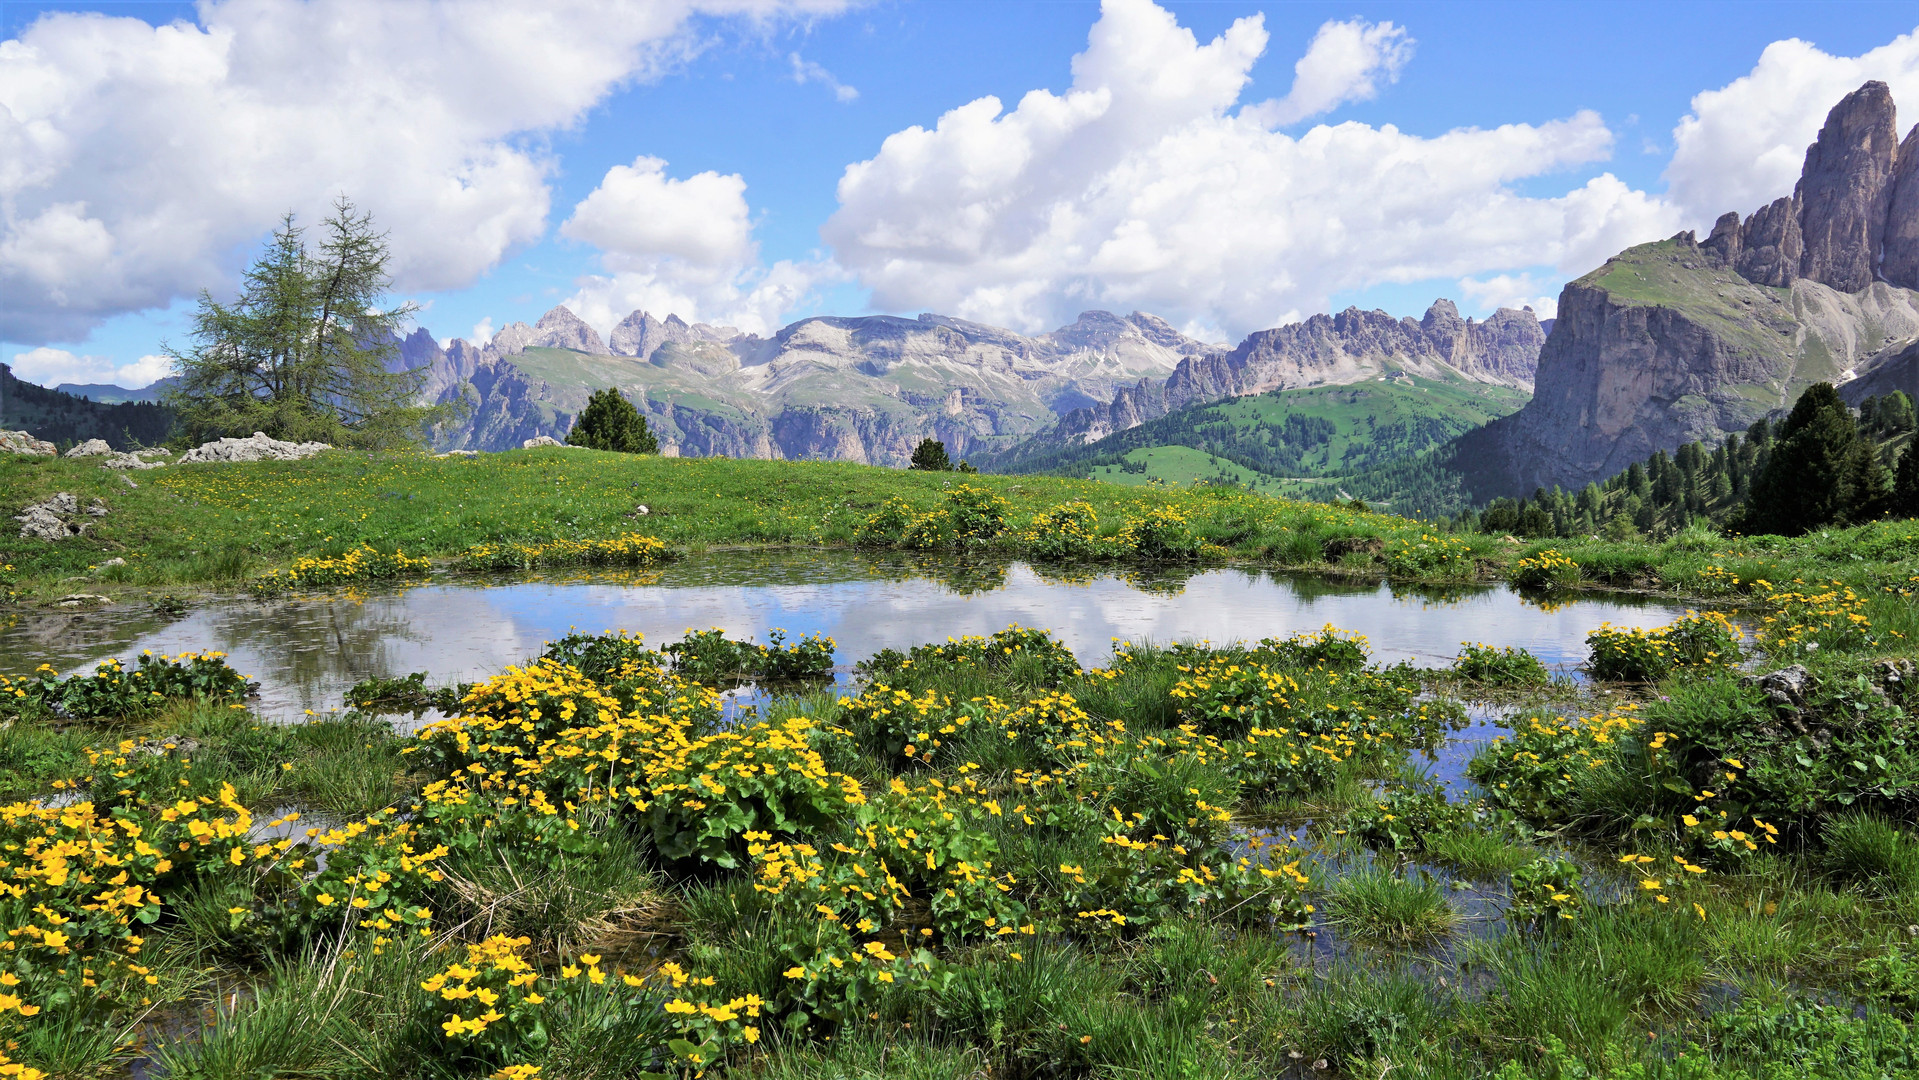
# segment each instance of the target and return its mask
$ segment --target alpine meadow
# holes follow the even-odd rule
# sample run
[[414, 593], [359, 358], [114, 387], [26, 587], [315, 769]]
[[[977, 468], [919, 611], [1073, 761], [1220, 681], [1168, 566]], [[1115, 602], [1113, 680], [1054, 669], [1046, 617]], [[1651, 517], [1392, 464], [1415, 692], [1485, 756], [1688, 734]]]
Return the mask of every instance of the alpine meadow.
[[0, 25], [0, 507], [0, 743], [0, 1077], [12, 1080], [1264, 1080], [1919, 1080], [1919, 125], [1900, 131], [1896, 101], [1919, 102], [1919, 29], [1903, 4], [1592, 10], [1455, 3], [1324, 17], [1256, 2], [968, 5], [782, 0], [636, 5], [210, 0], [165, 16], [112, 3], [7, 5]]

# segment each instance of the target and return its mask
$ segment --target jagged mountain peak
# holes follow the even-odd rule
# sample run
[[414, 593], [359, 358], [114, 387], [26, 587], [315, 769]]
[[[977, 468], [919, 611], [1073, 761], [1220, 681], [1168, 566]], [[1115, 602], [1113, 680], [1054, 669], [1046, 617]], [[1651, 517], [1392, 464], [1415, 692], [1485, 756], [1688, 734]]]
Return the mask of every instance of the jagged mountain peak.
[[1741, 221], [1736, 211], [1720, 216], [1702, 248], [1754, 284], [1783, 288], [1802, 278], [1815, 281], [1845, 293], [1855, 293], [1879, 281], [1907, 288], [1919, 288], [1919, 125], [1902, 144], [1898, 141], [1896, 107], [1888, 85], [1872, 79], [1835, 104], [1807, 152], [1793, 193], [1757, 210]]
[[1421, 328], [1429, 333], [1441, 332], [1452, 333], [1464, 327], [1467, 320], [1462, 319], [1455, 304], [1451, 300], [1444, 298], [1437, 298], [1424, 314], [1420, 321]]
[[1712, 443], [1770, 413], [1789, 408], [1808, 384], [1869, 377], [1919, 332], [1919, 227], [1919, 127], [1898, 143], [1895, 104], [1886, 83], [1866, 82], [1834, 104], [1810, 147], [1794, 190], [1742, 219], [1737, 211], [1721, 215], [1703, 244], [1691, 232], [1626, 250], [1563, 288], [1552, 334], [1539, 358], [1536, 395], [1524, 409], [1458, 441], [1456, 460], [1478, 496], [1525, 494], [1540, 486], [1574, 486], [1609, 477], [1629, 464], [1696, 439]]
[[610, 351], [593, 328], [562, 304], [546, 312], [534, 327], [535, 336], [531, 344], [536, 346], [569, 349], [593, 355], [610, 355]]
[[1122, 342], [1132, 341], [1171, 350], [1182, 355], [1195, 355], [1213, 348], [1223, 348], [1188, 337], [1157, 316], [1136, 311], [1123, 317], [1106, 310], [1089, 310], [1080, 313], [1074, 322], [1041, 335], [1040, 339], [1076, 349], [1104, 352], [1120, 347]]

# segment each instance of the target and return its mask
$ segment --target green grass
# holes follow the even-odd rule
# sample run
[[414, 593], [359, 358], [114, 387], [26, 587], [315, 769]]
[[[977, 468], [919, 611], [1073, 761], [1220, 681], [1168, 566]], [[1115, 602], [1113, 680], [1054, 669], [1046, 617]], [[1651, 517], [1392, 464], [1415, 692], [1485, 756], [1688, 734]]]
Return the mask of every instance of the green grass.
[[1340, 874], [1325, 893], [1330, 923], [1342, 936], [1361, 943], [1390, 947], [1408, 947], [1429, 944], [1449, 934], [1460, 923], [1460, 916], [1447, 901], [1439, 882], [1430, 878], [1405, 878], [1382, 866], [1372, 865]]
[[1129, 464], [1143, 467], [1143, 471], [1127, 471], [1118, 465], [1094, 466], [1089, 473], [1089, 479], [1126, 486], [1146, 486], [1156, 484], [1190, 485], [1196, 481], [1218, 481], [1262, 489], [1270, 483], [1272, 478], [1206, 452], [1179, 445], [1163, 445], [1128, 451], [1123, 460]]
[[1388, 461], [1415, 457], [1457, 435], [1519, 409], [1529, 397], [1523, 390], [1486, 384], [1400, 375], [1352, 384], [1279, 390], [1186, 408], [1086, 445], [1058, 446], [1041, 437], [991, 460], [994, 470], [1091, 476], [1114, 483], [1183, 482], [1220, 476], [1273, 493], [1301, 493], [1297, 478], [1341, 475]]
[[1821, 865], [1836, 879], [1844, 883], [1883, 894], [1909, 893], [1919, 889], [1919, 841], [1884, 818], [1868, 814], [1856, 814], [1835, 818], [1827, 824], [1823, 833], [1825, 848]]
[[1492, 833], [1475, 830], [1463, 830], [1444, 833], [1429, 840], [1426, 853], [1436, 862], [1453, 867], [1478, 880], [1498, 880], [1538, 858], [1537, 850]]

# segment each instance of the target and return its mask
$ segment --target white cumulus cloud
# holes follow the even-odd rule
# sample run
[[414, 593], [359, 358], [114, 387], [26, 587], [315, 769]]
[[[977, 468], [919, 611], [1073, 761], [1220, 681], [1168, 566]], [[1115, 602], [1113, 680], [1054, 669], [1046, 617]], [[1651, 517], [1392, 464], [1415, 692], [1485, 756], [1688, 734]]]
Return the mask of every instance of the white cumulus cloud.
[[163, 355], [145, 355], [128, 364], [117, 364], [111, 358], [93, 355], [78, 355], [69, 351], [45, 346], [14, 353], [8, 362], [16, 378], [49, 387], [65, 382], [114, 384], [130, 389], [142, 388], [172, 373], [172, 359]]
[[1499, 274], [1480, 279], [1468, 277], [1459, 279], [1457, 283], [1461, 299], [1469, 309], [1488, 313], [1501, 307], [1516, 309], [1531, 307], [1539, 319], [1556, 317], [1557, 297], [1549, 291], [1549, 283], [1540, 280], [1528, 271], [1514, 274]]
[[707, 171], [680, 180], [667, 176], [665, 161], [644, 155], [629, 166], [613, 166], [559, 229], [562, 235], [599, 248], [599, 260], [606, 273], [584, 277], [565, 305], [603, 334], [634, 309], [645, 309], [662, 318], [670, 312], [690, 321], [725, 323], [759, 333], [777, 326], [782, 315], [803, 300], [831, 271], [821, 264], [784, 261], [762, 267], [743, 177]]
[[1371, 24], [1357, 18], [1343, 22], [1328, 22], [1320, 27], [1304, 56], [1296, 63], [1294, 84], [1285, 98], [1250, 106], [1253, 116], [1269, 126], [1286, 126], [1330, 111], [1345, 103], [1374, 99], [1380, 81], [1393, 83], [1412, 56], [1415, 43], [1405, 29], [1390, 22]]
[[1884, 80], [1908, 118], [1919, 113], [1919, 29], [1856, 57], [1835, 56], [1802, 39], [1775, 41], [1764, 50], [1751, 72], [1718, 89], [1701, 92], [1692, 99], [1690, 113], [1674, 128], [1674, 155], [1665, 173], [1671, 200], [1681, 208], [1688, 224], [1706, 228], [1722, 213], [1735, 210], [1744, 216], [1779, 197], [1792, 194], [1807, 152], [1832, 106], [1867, 80]]
[[[881, 310], [935, 310], [1030, 331], [1059, 324], [1084, 308], [1145, 309], [1185, 325], [1210, 326], [1232, 335], [1272, 325], [1287, 314], [1325, 310], [1333, 293], [1381, 284], [1487, 275], [1548, 264], [1564, 273], [1584, 272], [1623, 247], [1673, 233], [1679, 218], [1671, 206], [1605, 173], [1552, 198], [1520, 194], [1513, 184], [1608, 158], [1614, 136], [1597, 114], [1584, 111], [1542, 123], [1459, 129], [1429, 138], [1359, 123], [1321, 124], [1294, 135], [1272, 130], [1267, 108], [1237, 109], [1240, 94], [1268, 39], [1261, 17], [1245, 17], [1205, 45], [1150, 0], [1106, 0], [1065, 93], [1031, 90], [1010, 112], [992, 96], [951, 109], [931, 130], [915, 126], [889, 136], [872, 159], [848, 166], [838, 186], [839, 207], [822, 231], [841, 263], [869, 288]], [[1388, 63], [1328, 64], [1348, 77], [1305, 80], [1335, 89], [1303, 94], [1290, 109], [1305, 110], [1354, 95], [1354, 70], [1388, 71]], [[1324, 50], [1365, 24], [1337, 23], [1314, 40]], [[1378, 31], [1374, 49], [1382, 56], [1408, 45], [1402, 37]]]
[[700, 15], [755, 17], [839, 9], [846, 0], [479, 0], [459, 5], [416, 0], [206, 0], [196, 22], [153, 26], [137, 18], [53, 12], [0, 45], [0, 338], [23, 342], [74, 340], [113, 314], [156, 307], [231, 280], [237, 257], [289, 207], [314, 222], [337, 193], [348, 193], [391, 231], [395, 281], [403, 291], [461, 287], [546, 229], [552, 160], [539, 137], [570, 125], [621, 85], [652, 76], [699, 47], [690, 22]]

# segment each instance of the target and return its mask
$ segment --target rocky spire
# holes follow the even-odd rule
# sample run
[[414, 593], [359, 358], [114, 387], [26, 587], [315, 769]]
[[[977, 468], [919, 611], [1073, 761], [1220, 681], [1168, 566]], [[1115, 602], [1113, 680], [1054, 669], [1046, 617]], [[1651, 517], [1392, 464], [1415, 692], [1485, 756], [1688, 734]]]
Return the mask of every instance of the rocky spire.
[[1793, 195], [1775, 200], [1740, 223], [1737, 214], [1722, 215], [1702, 247], [1754, 284], [1786, 288], [1801, 276], [1844, 292], [1859, 292], [1877, 280], [1919, 289], [1919, 126], [1900, 144], [1897, 140], [1895, 105], [1885, 82], [1869, 81], [1834, 105], [1807, 155]]
[[612, 331], [608, 343], [614, 354], [645, 359], [664, 341], [662, 324], [645, 310], [635, 310], [622, 320]]
[[1835, 105], [1807, 155], [1794, 198], [1799, 207], [1803, 245], [1798, 274], [1845, 292], [1858, 292], [1873, 282], [1880, 252], [1899, 149], [1892, 95], [1884, 81], [1869, 81]]

